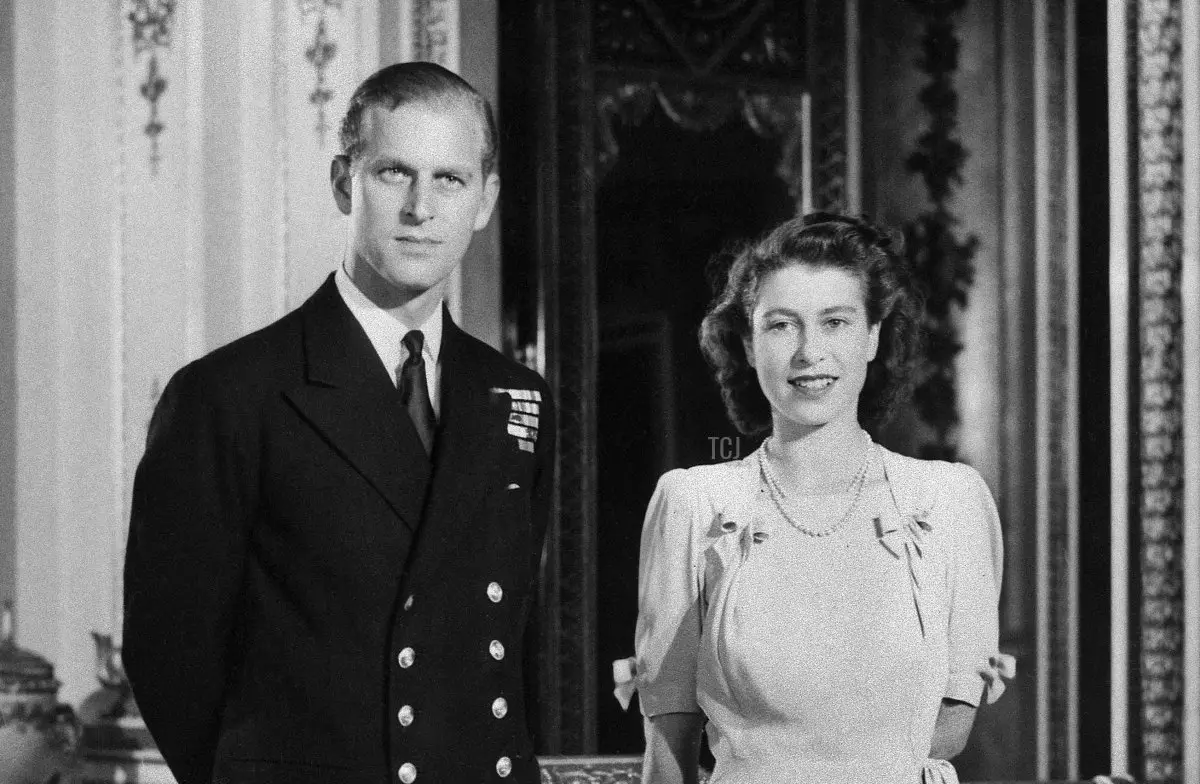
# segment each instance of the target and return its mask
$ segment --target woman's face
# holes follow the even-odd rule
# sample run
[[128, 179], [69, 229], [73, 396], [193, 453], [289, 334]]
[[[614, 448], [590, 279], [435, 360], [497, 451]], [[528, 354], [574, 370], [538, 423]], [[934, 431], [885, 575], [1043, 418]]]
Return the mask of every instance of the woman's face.
[[792, 423], [805, 432], [835, 422], [856, 422], [858, 399], [866, 378], [867, 364], [877, 356], [879, 325], [869, 325], [862, 284], [856, 276], [840, 269], [795, 264], [768, 274], [762, 281], [750, 318], [751, 337], [746, 343], [747, 357], [772, 408], [777, 428]]

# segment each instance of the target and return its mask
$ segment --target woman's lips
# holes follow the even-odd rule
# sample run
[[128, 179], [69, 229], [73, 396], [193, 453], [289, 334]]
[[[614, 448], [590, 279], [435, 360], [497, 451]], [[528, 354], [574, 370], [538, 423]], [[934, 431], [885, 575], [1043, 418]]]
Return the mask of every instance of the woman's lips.
[[820, 375], [807, 375], [790, 378], [788, 382], [793, 388], [807, 395], [819, 395], [829, 389], [837, 381], [837, 377], [829, 375], [822, 374]]

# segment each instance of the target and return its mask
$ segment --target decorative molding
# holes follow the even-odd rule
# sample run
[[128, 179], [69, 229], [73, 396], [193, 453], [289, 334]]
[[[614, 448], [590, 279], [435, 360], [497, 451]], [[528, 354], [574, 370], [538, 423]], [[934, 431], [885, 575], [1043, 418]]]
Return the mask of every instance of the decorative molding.
[[958, 238], [955, 229], [957, 220], [949, 210], [954, 185], [961, 180], [961, 169], [968, 153], [955, 136], [957, 125], [957, 96], [952, 79], [957, 69], [960, 42], [956, 35], [954, 17], [965, 5], [967, 0], [909, 0], [909, 4], [925, 19], [920, 66], [930, 79], [919, 96], [930, 123], [907, 162], [910, 171], [922, 175], [931, 205], [905, 227], [905, 249], [917, 277], [927, 289], [925, 328], [928, 336], [925, 363], [912, 400], [921, 419], [931, 427], [934, 439], [920, 447], [921, 457], [954, 461], [957, 453], [957, 429], [960, 423], [956, 397], [956, 357], [961, 350], [956, 317], [957, 310], [966, 306], [973, 273], [976, 237]]
[[1178, 782], [1182, 776], [1184, 594], [1183, 589], [1183, 400], [1181, 291], [1183, 214], [1183, 140], [1181, 0], [1139, 0], [1137, 11], [1137, 136], [1138, 176], [1137, 235], [1137, 337], [1139, 357], [1137, 396], [1140, 483], [1137, 501], [1139, 521], [1139, 609], [1141, 632], [1138, 655], [1140, 712], [1135, 721], [1136, 743], [1141, 756], [1138, 774], [1148, 782]]
[[412, 29], [411, 57], [406, 59], [434, 62], [456, 71], [459, 66], [459, 0], [411, 0], [410, 18]]
[[834, 4], [818, 0], [807, 0], [808, 26], [806, 32], [808, 44], [807, 82], [811, 97], [811, 169], [812, 209], [833, 212], [845, 212], [847, 205], [847, 60], [845, 3]]
[[699, 0], [687, 4], [660, 0], [596, 0], [595, 5], [595, 62], [599, 68], [642, 69], [656, 72], [675, 71], [700, 79], [721, 76], [745, 75], [753, 79], [768, 76], [786, 80], [801, 75], [807, 52], [802, 33], [805, 22], [803, 3], [763, 0]]
[[859, 12], [859, 0], [846, 0], [845, 5], [845, 154], [845, 211], [853, 216], [862, 213], [862, 188], [861, 81], [861, 18]]
[[152, 173], [157, 174], [161, 157], [159, 139], [166, 126], [159, 116], [159, 103], [168, 86], [168, 80], [159, 71], [159, 53], [169, 50], [172, 42], [172, 30], [175, 19], [176, 0], [131, 0], [125, 16], [130, 25], [131, 38], [135, 56], [140, 57], [148, 55], [146, 76], [139, 88], [139, 92], [149, 104], [150, 114], [144, 128], [145, 135], [150, 139], [151, 151], [149, 159]]
[[1110, 441], [1110, 593], [1110, 765], [1113, 770], [1130, 770], [1131, 705], [1130, 660], [1132, 645], [1130, 618], [1130, 555], [1131, 495], [1132, 407], [1130, 396], [1134, 366], [1130, 352], [1132, 266], [1137, 263], [1132, 251], [1132, 178], [1137, 162], [1131, 157], [1131, 77], [1135, 63], [1128, 50], [1129, 30], [1134, 18], [1129, 0], [1108, 0], [1108, 21], [1109, 193], [1109, 225], [1110, 415], [1111, 436]]
[[1035, 170], [1034, 221], [1036, 353], [1035, 389], [1036, 501], [1037, 704], [1038, 778], [1071, 779], [1078, 776], [1078, 632], [1079, 494], [1078, 415], [1078, 238], [1075, 109], [1073, 1], [1034, 7], [1034, 144]]
[[298, 0], [302, 16], [307, 19], [316, 16], [316, 22], [312, 41], [305, 51], [305, 59], [313, 66], [315, 73], [315, 84], [307, 99], [317, 108], [317, 122], [315, 126], [319, 143], [323, 146], [330, 127], [326, 116], [327, 106], [334, 97], [334, 93], [326, 84], [327, 68], [338, 55], [338, 43], [329, 33], [327, 18], [329, 11], [341, 11], [344, 0]]
[[781, 151], [777, 174], [788, 185], [793, 201], [801, 202], [807, 179], [807, 166], [804, 160], [805, 140], [810, 132], [803, 109], [803, 93], [775, 93], [749, 89], [704, 88], [684, 85], [668, 85], [661, 82], [625, 82], [610, 78], [597, 86], [596, 172], [601, 181], [616, 163], [620, 152], [615, 129], [616, 122], [637, 126], [644, 122], [656, 106], [679, 127], [692, 132], [712, 132], [738, 115], [759, 137], [780, 139]]
[[[541, 757], [539, 761], [541, 768], [541, 784], [639, 784], [643, 781], [642, 772], [643, 759], [639, 756], [613, 756], [577, 757], [564, 756], [560, 757]], [[708, 771], [700, 769], [699, 784], [705, 784], [709, 779]]]
[[1183, 172], [1183, 213], [1181, 286], [1183, 362], [1183, 478], [1184, 484], [1182, 528], [1184, 537], [1183, 580], [1184, 653], [1182, 781], [1200, 781], [1200, 675], [1200, 584], [1200, 152], [1200, 71], [1200, 15], [1194, 9], [1182, 18], [1182, 148], [1186, 153]]
[[[595, 3], [594, 54], [596, 65], [596, 177], [601, 180], [615, 164], [620, 153], [614, 129], [617, 120], [637, 126], [657, 107], [681, 129], [709, 133], [739, 115], [758, 136], [780, 139], [782, 151], [778, 172], [799, 204], [807, 187], [808, 169], [803, 156], [812, 135], [804, 105], [804, 64], [809, 62], [804, 44], [805, 18], [798, 3], [773, 3], [768, 0], [708, 0], [685, 7], [651, 0], [601, 0]], [[834, 81], [844, 82], [838, 62]], [[833, 152], [840, 166], [845, 152]], [[844, 108], [829, 115], [844, 118]]]

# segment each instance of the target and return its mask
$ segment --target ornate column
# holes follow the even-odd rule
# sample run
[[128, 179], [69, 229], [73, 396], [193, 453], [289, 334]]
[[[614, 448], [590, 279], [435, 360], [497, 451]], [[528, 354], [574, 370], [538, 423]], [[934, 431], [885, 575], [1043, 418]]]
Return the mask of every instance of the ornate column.
[[1114, 653], [1129, 648], [1128, 658], [1114, 656], [1114, 681], [1113, 718], [1114, 768], [1127, 767], [1138, 780], [1149, 782], [1191, 782], [1199, 775], [1198, 684], [1197, 592], [1200, 588], [1200, 502], [1200, 408], [1197, 397], [1200, 374], [1200, 289], [1197, 285], [1197, 214], [1200, 204], [1197, 152], [1199, 8], [1183, 0], [1133, 0], [1110, 3], [1110, 66], [1114, 75], [1112, 155], [1113, 167], [1113, 369], [1114, 419], [1113, 456]]

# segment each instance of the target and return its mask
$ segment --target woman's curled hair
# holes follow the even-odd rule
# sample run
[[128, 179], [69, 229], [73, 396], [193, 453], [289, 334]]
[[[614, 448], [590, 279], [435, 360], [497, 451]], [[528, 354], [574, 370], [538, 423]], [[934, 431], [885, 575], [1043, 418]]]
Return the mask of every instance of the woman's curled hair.
[[713, 370], [730, 420], [743, 435], [768, 434], [772, 425], [770, 406], [759, 385], [757, 375], [746, 356], [745, 341], [750, 340], [750, 318], [762, 281], [772, 272], [794, 265], [842, 269], [862, 281], [869, 324], [880, 324], [879, 348], [875, 359], [869, 363], [858, 406], [859, 422], [868, 427], [882, 424], [909, 395], [921, 345], [923, 301], [901, 246], [886, 230], [861, 219], [827, 213], [815, 213], [785, 221], [763, 237], [714, 259], [714, 289], [718, 292], [699, 329], [701, 349]]

